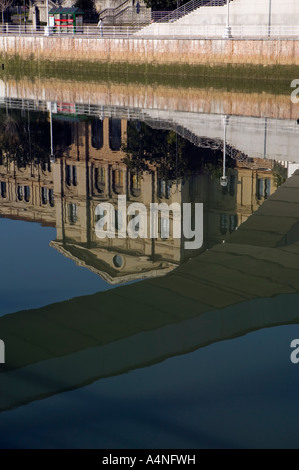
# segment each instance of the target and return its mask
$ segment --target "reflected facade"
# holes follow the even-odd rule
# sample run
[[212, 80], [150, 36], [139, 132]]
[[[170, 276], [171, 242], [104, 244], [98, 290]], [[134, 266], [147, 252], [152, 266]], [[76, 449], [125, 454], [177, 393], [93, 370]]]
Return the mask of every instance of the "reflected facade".
[[[211, 173], [211, 159], [205, 164], [205, 155], [200, 148], [192, 147], [200, 166], [188, 176], [168, 179], [161, 174], [161, 162], [149, 161], [146, 170], [131, 168], [127, 161], [130, 156], [130, 147], [128, 143], [128, 126], [133, 125], [124, 119], [109, 118], [86, 120], [79, 118], [64, 122], [64, 115], [58, 115], [60, 130], [55, 141], [55, 119], [53, 124], [55, 145], [54, 152], [58, 157], [52, 162], [47, 158], [40, 161], [36, 159], [22, 166], [7, 155], [2, 155], [0, 170], [1, 200], [0, 216], [35, 222], [55, 227], [57, 235], [50, 245], [80, 265], [88, 268], [113, 284], [149, 277], [165, 275], [191, 256], [195, 256], [198, 252], [184, 249], [184, 239], [161, 238], [161, 220], [158, 239], [147, 238], [123, 239], [117, 237], [100, 240], [96, 237], [95, 226], [97, 219], [95, 212], [97, 205], [102, 202], [109, 202], [117, 209], [118, 195], [126, 195], [127, 205], [140, 201], [149, 209], [151, 203], [180, 203], [203, 203], [204, 211], [204, 244], [201, 251], [223, 241], [244, 222], [277, 188], [273, 161], [250, 160], [254, 169], [246, 167], [246, 162], [230, 159], [227, 175], [227, 185], [223, 188], [219, 182], [221, 151], [217, 151], [214, 156], [216, 162]], [[150, 147], [145, 150], [150, 154]]]

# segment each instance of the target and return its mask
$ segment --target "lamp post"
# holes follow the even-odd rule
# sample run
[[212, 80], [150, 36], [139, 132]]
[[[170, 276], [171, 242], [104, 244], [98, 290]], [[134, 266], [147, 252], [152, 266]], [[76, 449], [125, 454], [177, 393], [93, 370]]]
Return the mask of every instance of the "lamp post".
[[226, 26], [224, 31], [223, 38], [226, 39], [232, 38], [230, 23], [229, 10], [230, 4], [230, 0], [227, 0], [227, 7], [226, 22]]
[[24, 13], [23, 11], [24, 15], [24, 28], [26, 33], [26, 5], [25, 0], [23, 1], [23, 5]]
[[51, 34], [51, 27], [49, 25], [49, 0], [46, 0], [46, 4], [47, 20], [47, 24], [45, 28], [44, 35], [46, 36], [50, 36]]
[[269, 5], [268, 22], [268, 37], [272, 36], [271, 35], [271, 27], [272, 25], [271, 26], [272, 21], [271, 23], [272, 9], [272, 0], [269, 0]]

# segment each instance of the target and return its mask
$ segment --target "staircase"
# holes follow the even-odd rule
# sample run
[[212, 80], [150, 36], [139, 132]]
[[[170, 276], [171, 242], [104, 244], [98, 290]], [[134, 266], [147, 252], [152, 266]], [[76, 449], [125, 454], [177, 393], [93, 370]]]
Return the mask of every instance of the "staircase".
[[146, 7], [141, 1], [140, 4], [140, 11], [138, 15], [136, 11], [136, 6], [137, 0], [133, 6], [132, 4], [132, 0], [125, 0], [119, 5], [115, 8], [107, 8], [101, 11], [99, 15], [105, 25], [128, 25], [141, 24], [139, 25], [149, 24], [151, 20], [151, 9]]
[[[270, 0], [230, 0], [229, 17], [229, 23], [231, 30], [232, 37], [243, 38], [258, 38], [271, 37], [278, 38], [299, 37], [299, 0]], [[227, 19], [227, 0], [191, 0], [191, 1], [135, 34], [138, 36], [168, 38], [168, 37], [189, 39], [196, 38], [224, 38], [225, 30]]]
[[[193, 31], [190, 31], [189, 22], [196, 24], [191, 28], [195, 30], [195, 34], [198, 29], [196, 25], [198, 18], [198, 14], [203, 12], [203, 16], [207, 16], [210, 23], [214, 15], [214, 11], [218, 13], [219, 12], [221, 16], [226, 15], [227, 7], [226, 9], [227, 0], [191, 0], [177, 9], [170, 12], [154, 23], [144, 28], [135, 35], [149, 36], [154, 35], [162, 36], [173, 35], [180, 35], [185, 36], [189, 34], [193, 35]], [[182, 23], [188, 24], [188, 27], [181, 27]], [[208, 7], [213, 7], [213, 12], [212, 14]], [[234, 0], [230, 0], [231, 5]]]
[[174, 10], [156, 22], [161, 23], [171, 23], [181, 18], [197, 9], [201, 7], [214, 6], [222, 6], [227, 4], [227, 0], [190, 0], [189, 2]]

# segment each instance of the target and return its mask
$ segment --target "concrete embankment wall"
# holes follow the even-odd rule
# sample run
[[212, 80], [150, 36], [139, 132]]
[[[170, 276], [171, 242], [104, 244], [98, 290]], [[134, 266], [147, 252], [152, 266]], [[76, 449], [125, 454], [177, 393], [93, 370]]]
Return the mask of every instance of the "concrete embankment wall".
[[20, 80], [10, 79], [0, 81], [0, 98], [42, 100], [53, 102], [57, 101], [82, 104], [91, 103], [95, 105], [126, 107], [154, 110], [166, 110], [170, 112], [182, 112], [245, 116], [250, 117], [290, 120], [297, 120], [299, 116], [299, 105], [292, 103], [289, 94], [284, 95], [266, 92], [258, 93], [239, 92], [215, 89], [211, 86], [207, 88], [200, 88], [188, 87], [183, 89], [175, 86], [141, 85], [106, 82], [97, 83], [92, 81], [86, 82], [51, 79], [40, 79], [30, 80], [24, 78]]
[[212, 39], [192, 39], [188, 40], [180, 39], [122, 39], [80, 38], [76, 36], [68, 37], [21, 37], [0, 36], [0, 54], [38, 60], [93, 61], [117, 63], [164, 64], [224, 65], [228, 64], [243, 65], [299, 65], [299, 40], [234, 40]]

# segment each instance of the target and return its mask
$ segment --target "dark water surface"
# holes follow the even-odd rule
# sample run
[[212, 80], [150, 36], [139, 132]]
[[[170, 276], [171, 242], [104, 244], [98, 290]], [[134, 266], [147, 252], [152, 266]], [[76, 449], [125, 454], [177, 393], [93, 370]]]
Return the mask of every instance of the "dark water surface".
[[[77, 103], [56, 100], [33, 102], [24, 89], [25, 99], [11, 95], [3, 97], [0, 112], [0, 221], [1, 261], [0, 288], [0, 338], [5, 342], [5, 363], [0, 364], [0, 448], [100, 448], [105, 449], [214, 448], [297, 448], [299, 364], [291, 362], [291, 341], [299, 336], [299, 162], [297, 122], [289, 116], [282, 119], [264, 116], [210, 114], [163, 107], [141, 109], [137, 107], [109, 106], [103, 102], [90, 103], [85, 96]], [[202, 204], [201, 235], [204, 241], [195, 249], [186, 246], [186, 238], [165, 237], [162, 232], [173, 224], [162, 217], [158, 224], [158, 237], [97, 238], [96, 233], [99, 221], [98, 204], [109, 203], [118, 211], [118, 196], [126, 196], [126, 206], [142, 203], [148, 212], [151, 203], [177, 204], [184, 212], [186, 203]], [[116, 224], [116, 235], [123, 221], [120, 216]], [[192, 229], [199, 223], [192, 212]], [[133, 223], [129, 213], [125, 223]]]

